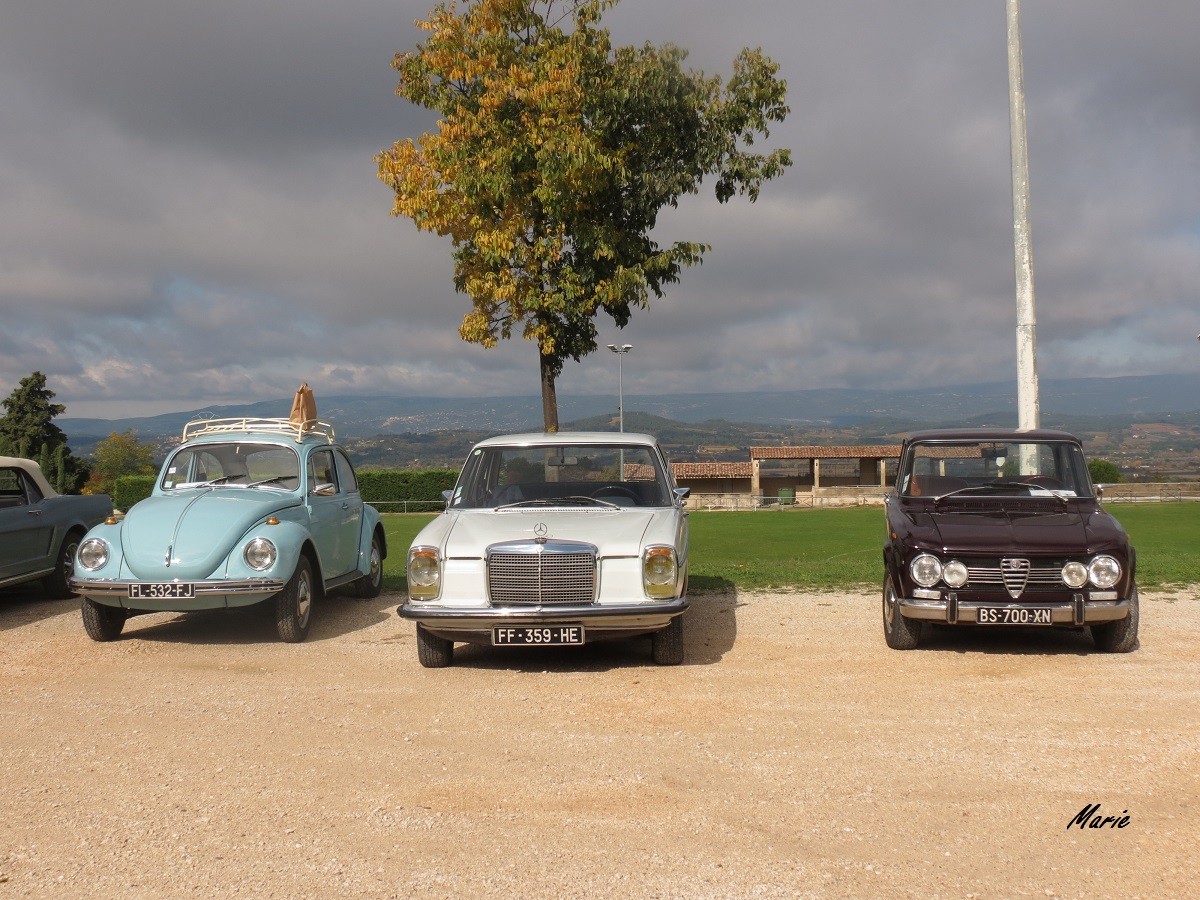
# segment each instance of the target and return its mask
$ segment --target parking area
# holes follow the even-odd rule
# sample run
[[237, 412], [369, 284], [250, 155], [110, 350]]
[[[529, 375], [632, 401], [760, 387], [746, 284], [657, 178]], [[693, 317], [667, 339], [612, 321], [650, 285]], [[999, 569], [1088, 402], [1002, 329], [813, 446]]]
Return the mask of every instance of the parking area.
[[[338, 597], [321, 610], [305, 644], [279, 644], [270, 618], [257, 610], [138, 617], [112, 645], [85, 638], [76, 602], [0, 593], [0, 897], [381, 897], [544, 896], [549, 897], [1182, 896], [1196, 891], [1193, 848], [1200, 812], [1200, 592], [1143, 593], [1141, 648], [1127, 656], [1096, 653], [1086, 632], [943, 631], [911, 653], [885, 649], [877, 594], [712, 594], [695, 597], [686, 617], [685, 665], [653, 666], [645, 639], [559, 651], [459, 648], [452, 669], [426, 670], [417, 664], [412, 626], [395, 616], [398, 594], [365, 601]], [[1080, 828], [1071, 822], [1094, 803], [1126, 827]]]

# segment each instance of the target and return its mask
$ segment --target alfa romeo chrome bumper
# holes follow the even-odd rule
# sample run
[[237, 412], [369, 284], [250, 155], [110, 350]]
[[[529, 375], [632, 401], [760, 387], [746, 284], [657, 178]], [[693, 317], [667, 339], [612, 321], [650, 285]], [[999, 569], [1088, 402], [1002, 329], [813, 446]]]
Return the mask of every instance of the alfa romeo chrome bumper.
[[1037, 601], [1032, 600], [1009, 603], [963, 599], [952, 591], [938, 598], [898, 598], [897, 603], [903, 615], [913, 619], [951, 624], [979, 622], [980, 609], [993, 610], [1050, 609], [1050, 624], [1080, 626], [1119, 620], [1128, 616], [1129, 599], [1093, 599], [1081, 593], [1075, 594], [1071, 600]]

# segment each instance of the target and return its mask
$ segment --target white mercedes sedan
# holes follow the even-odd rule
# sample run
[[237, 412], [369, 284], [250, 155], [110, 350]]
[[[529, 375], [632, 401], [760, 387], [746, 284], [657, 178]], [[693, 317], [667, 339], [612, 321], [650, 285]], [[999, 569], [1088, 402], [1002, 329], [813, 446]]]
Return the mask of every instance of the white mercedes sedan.
[[450, 666], [456, 641], [517, 648], [574, 646], [600, 639], [649, 635], [656, 664], [679, 665], [684, 657], [682, 615], [687, 607], [688, 520], [685, 505], [688, 489], [675, 487], [661, 447], [652, 435], [606, 432], [512, 434], [483, 440], [472, 449], [443, 512], [416, 536], [407, 556], [408, 600], [396, 610], [401, 617], [416, 622], [418, 659], [424, 667]]

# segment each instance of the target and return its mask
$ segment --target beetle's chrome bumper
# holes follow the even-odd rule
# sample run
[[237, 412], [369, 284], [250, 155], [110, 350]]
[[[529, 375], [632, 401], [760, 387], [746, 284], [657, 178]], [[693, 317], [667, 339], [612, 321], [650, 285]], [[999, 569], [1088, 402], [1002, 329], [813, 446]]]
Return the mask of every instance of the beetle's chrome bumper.
[[[191, 582], [194, 596], [190, 598], [154, 597], [130, 598], [130, 585], [150, 583], [139, 580], [123, 579], [92, 580], [73, 577], [67, 581], [72, 591], [105, 604], [138, 610], [180, 611], [221, 607], [229, 605], [243, 605], [256, 602], [282, 590], [287, 582], [279, 579], [245, 579], [211, 580]], [[225, 602], [224, 597], [239, 597], [242, 604]]]
[[688, 608], [688, 600], [685, 596], [668, 601], [624, 604], [560, 605], [547, 605], [524, 607], [447, 607], [428, 602], [408, 601], [396, 609], [400, 617], [418, 622], [430, 632], [444, 636], [453, 635], [464, 641], [470, 635], [488, 635], [494, 626], [581, 623], [588, 632], [616, 634], [654, 631], [667, 626], [672, 618], [683, 613]]
[[1113, 599], [1093, 600], [1082, 594], [1075, 594], [1071, 600], [1040, 601], [1028, 600], [1019, 603], [1003, 604], [962, 599], [954, 592], [948, 592], [939, 599], [911, 598], [899, 598], [897, 602], [903, 615], [913, 619], [951, 624], [978, 623], [980, 609], [1008, 608], [1013, 609], [1036, 608], [1050, 608], [1051, 624], [1079, 626], [1125, 619], [1129, 611], [1129, 600]]

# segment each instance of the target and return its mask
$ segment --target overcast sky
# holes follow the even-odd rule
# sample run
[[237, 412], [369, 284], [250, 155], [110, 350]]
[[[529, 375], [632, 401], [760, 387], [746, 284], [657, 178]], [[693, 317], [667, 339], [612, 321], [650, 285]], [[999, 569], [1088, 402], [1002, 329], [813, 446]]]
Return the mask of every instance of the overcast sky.
[[[449, 243], [390, 216], [391, 193], [376, 177], [374, 153], [432, 126], [432, 116], [394, 96], [393, 53], [412, 48], [432, 0], [104, 0], [4, 0], [0, 31], [0, 397], [35, 369], [44, 372], [70, 417], [140, 415], [289, 396], [303, 379], [321, 395], [464, 396], [538, 394], [537, 349], [518, 337], [490, 351], [462, 342], [456, 331], [470, 301], [453, 290]], [[605, 19], [617, 43], [672, 42], [690, 50], [690, 66], [724, 76], [740, 47], [760, 46], [781, 65], [792, 113], [769, 143], [791, 148], [795, 165], [754, 203], [716, 203], [711, 184], [659, 222], [659, 243], [684, 239], [712, 244], [707, 260], [621, 330], [600, 318], [601, 353], [564, 370], [559, 395], [616, 393], [617, 363], [603, 343], [632, 343], [624, 365], [625, 393], [714, 392], [849, 387], [916, 387], [1013, 380], [1015, 393], [1015, 309], [1005, 0], [623, 0]], [[1040, 374], [1043, 378], [1200, 372], [1200, 4], [1178, 0], [1025, 0], [1022, 10]]]

